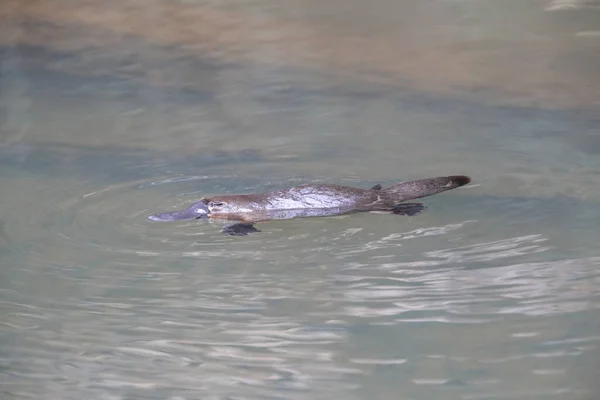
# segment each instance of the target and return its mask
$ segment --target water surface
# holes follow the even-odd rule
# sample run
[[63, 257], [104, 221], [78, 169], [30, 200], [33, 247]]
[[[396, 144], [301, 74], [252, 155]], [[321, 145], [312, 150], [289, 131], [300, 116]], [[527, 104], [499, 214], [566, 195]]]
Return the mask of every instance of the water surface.
[[[2, 310], [0, 352], [2, 398], [97, 399], [595, 399], [598, 364], [600, 287], [598, 235], [600, 220], [600, 145], [598, 125], [598, 18], [593, 2], [506, 2], [361, 2], [261, 1], [218, 3], [206, 1], [138, 3], [132, 0], [109, 8], [90, 2], [52, 13], [63, 1], [0, 8], [3, 30], [0, 87], [0, 300]], [[258, 225], [261, 233], [240, 238], [220, 235], [221, 224], [194, 221], [160, 225], [146, 220], [147, 214], [184, 207], [204, 195], [258, 192], [314, 181], [365, 187], [445, 174], [469, 174], [475, 181], [467, 187], [426, 199], [427, 212], [412, 218], [370, 214], [273, 222]]]

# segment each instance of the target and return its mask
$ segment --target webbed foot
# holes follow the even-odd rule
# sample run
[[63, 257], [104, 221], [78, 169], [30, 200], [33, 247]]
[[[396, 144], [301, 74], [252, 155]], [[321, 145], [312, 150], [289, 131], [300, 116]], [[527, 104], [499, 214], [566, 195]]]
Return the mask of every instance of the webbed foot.
[[412, 216], [416, 215], [420, 213], [426, 209], [425, 205], [422, 203], [402, 203], [397, 205], [392, 209], [392, 213], [398, 215]]
[[228, 225], [223, 228], [221, 232], [225, 235], [234, 236], [244, 236], [254, 232], [261, 232], [251, 223], [237, 223]]

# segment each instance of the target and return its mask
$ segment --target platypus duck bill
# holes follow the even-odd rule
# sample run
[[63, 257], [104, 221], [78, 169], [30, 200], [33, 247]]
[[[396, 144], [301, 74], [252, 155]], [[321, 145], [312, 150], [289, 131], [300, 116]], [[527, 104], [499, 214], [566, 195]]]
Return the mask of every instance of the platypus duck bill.
[[196, 203], [185, 209], [180, 211], [159, 213], [148, 216], [148, 219], [153, 220], [151, 221], [165, 222], [183, 220], [191, 220], [204, 218], [208, 218], [210, 211], [208, 207], [203, 200]]

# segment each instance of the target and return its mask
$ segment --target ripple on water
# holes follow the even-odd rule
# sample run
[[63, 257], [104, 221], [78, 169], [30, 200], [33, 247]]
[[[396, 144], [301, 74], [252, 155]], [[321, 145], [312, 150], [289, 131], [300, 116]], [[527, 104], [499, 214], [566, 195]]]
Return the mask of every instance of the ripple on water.
[[[26, 221], [13, 214], [5, 216], [6, 232], [13, 246], [12, 259], [25, 265], [15, 277], [17, 281], [5, 304], [10, 311], [5, 325], [15, 346], [10, 351], [12, 376], [9, 393], [34, 396], [53, 391], [65, 390], [63, 398], [129, 391], [142, 397], [152, 397], [152, 393], [209, 393], [214, 396], [243, 392], [247, 398], [294, 398], [294, 393], [312, 390], [328, 394], [356, 386], [345, 377], [362, 373], [359, 369], [334, 362], [336, 346], [345, 340], [345, 332], [335, 326], [317, 328], [282, 310], [270, 310], [274, 301], [303, 299], [310, 293], [316, 293], [324, 285], [312, 278], [298, 281], [293, 276], [273, 277], [274, 267], [255, 273], [247, 271], [265, 259], [276, 267], [297, 262], [303, 254], [292, 255], [289, 238], [276, 238], [268, 233], [258, 238], [231, 238], [221, 236], [218, 227], [203, 223], [152, 224], [145, 217], [158, 208], [180, 207], [189, 202], [189, 197], [179, 193], [165, 200], [151, 193], [158, 186], [140, 182], [129, 182], [91, 191], [85, 183], [75, 187], [51, 188], [37, 194], [32, 186], [29, 198], [52, 198], [57, 200], [33, 208]], [[303, 245], [318, 243], [315, 238], [306, 237]], [[37, 389], [30, 385], [32, 378], [38, 381]], [[333, 388], [327, 383], [338, 382]]]
[[[186, 184], [211, 191], [210, 177], [185, 177], [171, 180], [131, 182], [91, 191], [89, 182], [38, 194], [33, 187], [27, 198], [49, 197], [59, 201], [39, 204], [26, 216], [4, 215], [3, 236], [11, 251], [10, 259], [20, 266], [1, 306], [8, 311], [2, 323], [9, 346], [0, 358], [1, 366], [10, 363], [11, 374], [7, 394], [34, 397], [49, 394], [62, 398], [130, 397], [147, 398], [287, 398], [351, 397], [357, 388], [368, 387], [375, 377], [390, 373], [396, 385], [445, 391], [468, 388], [472, 398], [484, 398], [487, 392], [518, 399], [520, 394], [541, 393], [547, 380], [562, 379], [574, 358], [598, 348], [599, 337], [543, 331], [537, 319], [587, 311], [598, 305], [599, 257], [528, 259], [549, 254], [554, 241], [539, 232], [507, 235], [495, 240], [465, 234], [481, 222], [456, 218], [442, 224], [443, 212], [419, 219], [403, 220], [403, 225], [371, 215], [272, 223], [261, 234], [242, 238], [223, 237], [219, 232], [221, 226], [195, 222], [156, 224], [145, 220], [148, 213], [188, 205], [198, 193], [182, 190]], [[526, 318], [527, 323], [506, 323], [512, 318]], [[506, 396], [499, 394], [510, 383], [514, 389]], [[533, 381], [538, 392], [525, 390]]]
[[600, 261], [598, 257], [540, 262], [508, 264], [480, 269], [480, 263], [542, 252], [548, 249], [546, 239], [540, 235], [529, 235], [504, 240], [461, 247], [424, 252], [422, 261], [388, 262], [375, 265], [353, 263], [341, 272], [339, 279], [348, 283], [342, 290], [347, 302], [357, 304], [348, 306], [347, 310], [351, 315], [369, 318], [381, 317], [387, 320], [393, 316], [397, 322], [418, 321], [461, 323], [487, 322], [494, 319], [502, 318], [502, 314], [547, 315], [588, 310], [590, 293], [585, 287], [594, 292], [600, 283], [600, 276], [593, 267]]
[[[302, 226], [285, 220], [259, 226], [263, 231], [261, 235], [252, 235], [243, 238], [222, 236], [220, 231], [224, 223], [220, 221], [182, 221], [171, 223], [156, 223], [146, 220], [148, 215], [157, 211], [183, 208], [195, 201], [202, 195], [199, 191], [182, 191], [176, 186], [187, 182], [195, 187], [206, 187], [207, 192], [215, 190], [204, 182], [225, 181], [229, 176], [186, 176], [149, 182], [145, 181], [122, 183], [91, 191], [78, 187], [51, 194], [56, 199], [53, 203], [35, 207], [34, 212], [28, 214], [28, 227], [36, 227], [36, 234], [47, 234], [36, 242], [35, 250], [40, 260], [51, 261], [49, 254], [58, 255], [54, 250], [58, 246], [67, 250], [63, 254], [84, 255], [83, 259], [89, 259], [89, 252], [118, 255], [130, 255], [146, 257], [159, 257], [164, 260], [180, 259], [184, 257], [199, 259], [213, 257], [227, 259], [248, 259], [255, 260], [268, 258], [281, 263], [313, 258], [316, 253], [330, 251], [332, 241], [348, 239], [362, 228], [352, 228], [337, 234], [329, 226], [334, 218], [324, 221], [304, 220]], [[175, 187], [167, 198], [157, 196], [155, 188], [170, 185]], [[8, 216], [9, 229], [20, 224]], [[261, 188], [246, 188], [245, 191], [259, 190]], [[286, 234], [279, 235], [283, 228]], [[28, 230], [24, 235], [33, 233]]]

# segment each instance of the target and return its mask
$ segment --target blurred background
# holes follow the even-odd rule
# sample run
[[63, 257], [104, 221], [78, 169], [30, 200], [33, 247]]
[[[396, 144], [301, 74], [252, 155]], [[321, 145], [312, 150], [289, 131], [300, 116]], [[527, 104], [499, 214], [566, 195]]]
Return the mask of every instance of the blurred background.
[[[25, 0], [0, 2], [0, 365], [2, 398], [91, 399], [597, 399], [600, 290], [598, 231], [600, 210], [600, 3], [596, 0], [277, 0]], [[472, 185], [425, 200], [428, 211], [415, 218], [375, 215], [281, 221], [260, 225], [261, 233], [242, 238], [223, 237], [218, 224], [191, 222], [152, 225], [145, 217], [151, 213], [180, 208], [206, 195], [265, 191], [303, 183], [322, 182], [364, 187], [451, 173], [471, 175]]]

